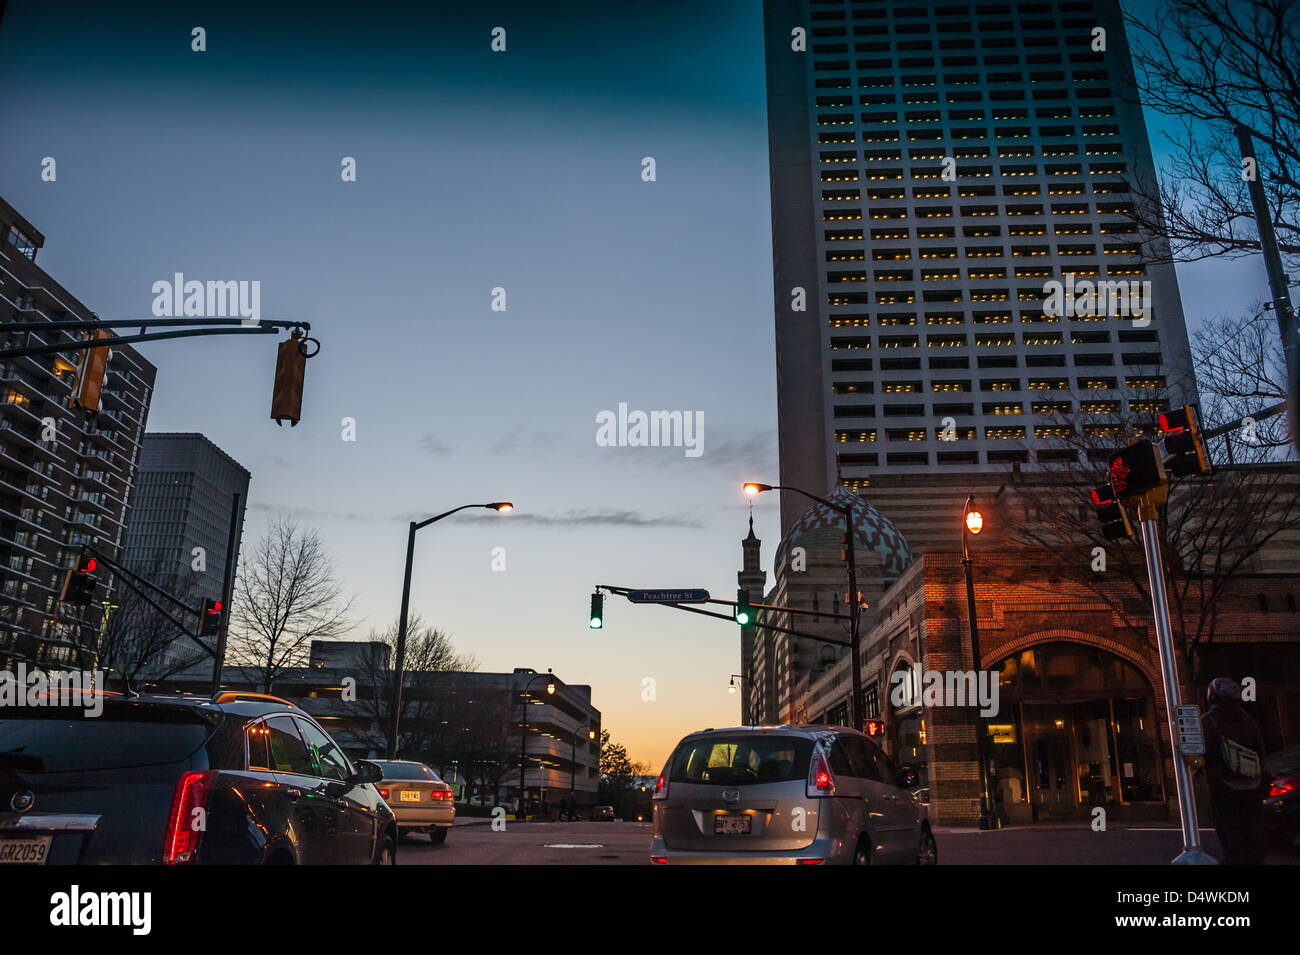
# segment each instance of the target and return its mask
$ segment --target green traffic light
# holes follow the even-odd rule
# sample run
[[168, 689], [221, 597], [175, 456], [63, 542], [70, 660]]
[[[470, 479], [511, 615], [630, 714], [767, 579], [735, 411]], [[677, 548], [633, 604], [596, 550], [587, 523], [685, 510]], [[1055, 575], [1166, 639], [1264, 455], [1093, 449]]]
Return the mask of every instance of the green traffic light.
[[602, 628], [603, 624], [602, 620], [598, 617], [592, 617], [589, 623], [589, 627], [592, 629], [598, 629]]
[[603, 595], [598, 591], [591, 595], [591, 602], [589, 618], [589, 625], [590, 629], [601, 629], [603, 626]]
[[742, 625], [747, 625], [749, 622], [749, 617], [748, 613], [738, 612], [735, 618], [738, 623]]

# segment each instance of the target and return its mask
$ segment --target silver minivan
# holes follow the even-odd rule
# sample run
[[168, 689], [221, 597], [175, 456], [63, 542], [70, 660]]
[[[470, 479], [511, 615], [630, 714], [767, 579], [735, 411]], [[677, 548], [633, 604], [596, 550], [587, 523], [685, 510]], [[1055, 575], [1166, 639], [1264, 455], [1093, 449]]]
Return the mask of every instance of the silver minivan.
[[659, 864], [937, 864], [937, 847], [923, 806], [910, 791], [916, 784], [915, 776], [901, 774], [886, 754], [866, 735], [846, 727], [784, 725], [703, 730], [680, 740], [658, 780], [653, 797], [653, 838], [650, 861]]

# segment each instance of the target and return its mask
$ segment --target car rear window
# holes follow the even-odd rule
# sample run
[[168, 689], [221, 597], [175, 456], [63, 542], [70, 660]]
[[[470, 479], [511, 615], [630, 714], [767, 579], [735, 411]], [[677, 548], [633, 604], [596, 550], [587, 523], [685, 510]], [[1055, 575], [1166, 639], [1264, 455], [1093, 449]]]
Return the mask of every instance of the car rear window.
[[107, 706], [99, 717], [86, 717], [75, 711], [44, 709], [25, 712], [21, 718], [0, 718], [0, 766], [39, 772], [65, 772], [109, 769], [170, 763], [187, 759], [201, 747], [212, 731], [212, 725], [199, 714], [177, 707]]
[[383, 761], [377, 761], [384, 772], [386, 779], [401, 780], [423, 780], [433, 782], [441, 782], [437, 774], [424, 764], [398, 763]]
[[799, 780], [806, 778], [812, 746], [812, 740], [798, 737], [748, 736], [720, 736], [701, 739], [681, 746], [672, 760], [670, 782], [708, 784], [729, 786]]

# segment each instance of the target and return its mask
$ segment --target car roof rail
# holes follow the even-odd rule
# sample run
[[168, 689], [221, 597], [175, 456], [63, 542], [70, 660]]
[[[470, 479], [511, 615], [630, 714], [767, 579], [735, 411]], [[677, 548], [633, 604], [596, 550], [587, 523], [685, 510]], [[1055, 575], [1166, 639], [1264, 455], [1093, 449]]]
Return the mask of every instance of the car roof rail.
[[299, 708], [289, 700], [274, 695], [251, 692], [237, 691], [220, 691], [213, 695], [211, 702], [218, 704], [242, 701], [258, 701], [282, 704], [292, 708]]

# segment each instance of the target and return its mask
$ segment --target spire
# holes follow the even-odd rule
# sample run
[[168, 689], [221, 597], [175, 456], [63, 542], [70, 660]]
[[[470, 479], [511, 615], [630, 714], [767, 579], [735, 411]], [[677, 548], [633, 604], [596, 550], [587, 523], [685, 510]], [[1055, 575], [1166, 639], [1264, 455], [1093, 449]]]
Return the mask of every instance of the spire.
[[752, 506], [749, 517], [749, 529], [748, 536], [743, 540], [747, 542], [752, 541], [758, 542], [754, 532]]

